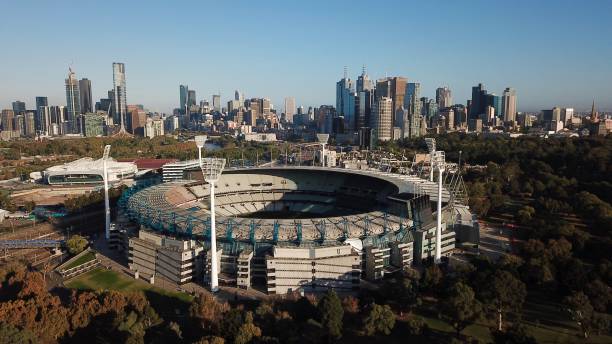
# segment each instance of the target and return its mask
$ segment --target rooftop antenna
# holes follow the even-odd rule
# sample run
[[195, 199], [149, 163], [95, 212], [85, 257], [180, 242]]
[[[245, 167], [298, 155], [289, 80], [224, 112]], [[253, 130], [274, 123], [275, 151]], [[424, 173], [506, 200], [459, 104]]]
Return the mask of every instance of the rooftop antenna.
[[364, 65], [362, 65], [362, 75], [366, 75], [366, 66]]
[[347, 71], [347, 66], [344, 66], [344, 79], [347, 79], [348, 69]]

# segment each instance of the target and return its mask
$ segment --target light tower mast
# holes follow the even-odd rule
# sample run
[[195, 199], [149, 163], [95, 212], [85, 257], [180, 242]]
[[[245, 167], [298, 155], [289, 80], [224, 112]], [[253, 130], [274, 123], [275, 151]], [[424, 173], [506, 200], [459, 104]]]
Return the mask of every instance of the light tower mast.
[[210, 184], [210, 222], [211, 228], [210, 235], [211, 244], [210, 248], [211, 252], [211, 265], [210, 288], [212, 292], [218, 291], [218, 271], [217, 260], [216, 237], [215, 210], [215, 184], [218, 180], [224, 168], [226, 161], [222, 158], [206, 158], [200, 160], [200, 166], [203, 174], [204, 180]]
[[111, 145], [106, 145], [104, 149], [103, 158], [103, 176], [104, 184], [105, 206], [105, 237], [107, 241], [110, 239], [110, 214], [109, 193], [108, 176], [107, 165], [107, 161], [109, 156]]
[[202, 166], [202, 149], [204, 146], [207, 139], [207, 136], [205, 135], [198, 135], [194, 137], [195, 142], [198, 149], [198, 160], [199, 166]]
[[325, 146], [327, 143], [329, 138], [329, 134], [323, 134], [319, 133], [317, 134], [316, 135], [318, 140], [322, 147], [321, 162], [321, 163], [324, 168], [326, 165], [325, 160], [326, 162]]
[[437, 207], [436, 220], [437, 220], [436, 229], [436, 239], [435, 262], [438, 263], [441, 261], [441, 248], [442, 214], [442, 194], [443, 174], [446, 166], [445, 161], [445, 151], [435, 151], [433, 157], [433, 164], [431, 168], [433, 172], [434, 167], [438, 172]]

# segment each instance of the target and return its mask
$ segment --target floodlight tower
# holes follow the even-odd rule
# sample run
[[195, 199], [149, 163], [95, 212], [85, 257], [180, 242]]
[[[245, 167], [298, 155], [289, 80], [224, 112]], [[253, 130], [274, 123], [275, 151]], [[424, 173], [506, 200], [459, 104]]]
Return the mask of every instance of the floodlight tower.
[[198, 162], [201, 167], [202, 164], [202, 149], [204, 146], [207, 139], [207, 136], [205, 135], [198, 135], [194, 137], [198, 151]]
[[430, 160], [430, 181], [434, 182], [433, 181], [434, 177], [434, 156], [436, 152], [436, 143], [435, 138], [425, 138], [425, 141], [428, 148]]
[[316, 135], [319, 142], [322, 146], [322, 150], [321, 161], [322, 166], [325, 167], [325, 160], [326, 162], [325, 153], [325, 146], [327, 143], [329, 138], [329, 134], [324, 134], [318, 133]]
[[110, 239], [110, 214], [109, 193], [108, 176], [107, 165], [107, 161], [109, 156], [111, 145], [106, 145], [104, 149], [103, 158], [102, 157], [103, 163], [103, 178], [104, 184], [105, 206], [105, 237], [107, 241]]
[[210, 233], [211, 239], [211, 269], [210, 288], [212, 292], [218, 291], [218, 278], [217, 255], [216, 245], [215, 214], [215, 203], [214, 199], [215, 195], [215, 183], [218, 181], [226, 162], [224, 158], [206, 158], [200, 161], [200, 166], [203, 174], [204, 180], [210, 184], [210, 221], [211, 229]]
[[442, 193], [443, 173], [445, 169], [445, 151], [435, 151], [433, 155], [433, 162], [431, 168], [433, 172], [434, 167], [438, 172], [437, 212], [436, 216], [437, 220], [436, 231], [436, 245], [435, 262], [438, 263], [441, 261], [441, 252], [442, 210]]

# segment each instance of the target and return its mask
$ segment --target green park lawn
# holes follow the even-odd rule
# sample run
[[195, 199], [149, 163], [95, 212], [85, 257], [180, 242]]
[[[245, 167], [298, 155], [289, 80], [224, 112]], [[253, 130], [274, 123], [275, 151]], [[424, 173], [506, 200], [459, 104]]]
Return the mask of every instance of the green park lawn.
[[82, 290], [105, 290], [128, 291], [143, 291], [153, 307], [157, 312], [166, 316], [185, 312], [193, 299], [193, 296], [181, 292], [169, 291], [129, 277], [114, 271], [102, 268], [98, 268], [74, 278], [65, 283], [65, 287]]
[[95, 255], [93, 252], [89, 251], [72, 262], [65, 267], [65, 269], [70, 269], [95, 259]]

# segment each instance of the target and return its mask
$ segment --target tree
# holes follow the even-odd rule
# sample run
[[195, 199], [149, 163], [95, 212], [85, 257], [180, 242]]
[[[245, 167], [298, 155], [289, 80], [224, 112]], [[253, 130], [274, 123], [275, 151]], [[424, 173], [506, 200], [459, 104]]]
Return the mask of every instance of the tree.
[[36, 203], [33, 201], [28, 201], [24, 203], [24, 207], [25, 211], [29, 213], [33, 211], [36, 206]]
[[423, 289], [432, 292], [436, 290], [440, 283], [443, 277], [442, 271], [440, 269], [437, 264], [432, 264], [426, 268], [423, 276], [421, 285]]
[[218, 303], [210, 293], [200, 293], [191, 304], [189, 310], [190, 315], [205, 331], [216, 332], [220, 326], [220, 325], [225, 313], [229, 310], [229, 305], [226, 303]]
[[83, 237], [79, 235], [74, 235], [70, 237], [70, 238], [66, 243], [66, 245], [70, 254], [75, 255], [80, 253], [84, 250], [88, 243], [86, 239]]
[[526, 289], [525, 284], [508, 271], [501, 270], [497, 270], [485, 287], [483, 291], [483, 297], [486, 301], [488, 308], [497, 313], [498, 321], [498, 331], [502, 330], [504, 315], [511, 311], [520, 312], [526, 296]]
[[446, 319], [453, 327], [456, 331], [457, 338], [460, 334], [468, 325], [473, 323], [481, 317], [482, 309], [480, 302], [476, 299], [475, 294], [471, 287], [462, 282], [456, 282], [452, 287], [448, 296], [444, 301], [442, 308], [443, 313]]
[[338, 339], [342, 337], [343, 317], [344, 313], [341, 301], [334, 290], [329, 290], [325, 295], [318, 303], [317, 307], [320, 316], [321, 324], [326, 331], [329, 339]]
[[563, 302], [566, 307], [566, 311], [568, 312], [570, 316], [582, 330], [585, 339], [588, 338], [589, 333], [592, 327], [593, 309], [588, 298], [584, 293], [580, 292], [574, 292], [565, 298]]
[[33, 344], [38, 342], [33, 334], [29, 331], [25, 329], [21, 329], [17, 327], [10, 324], [4, 322], [0, 322], [0, 344], [12, 344], [16, 343], [25, 344]]
[[240, 327], [235, 337], [234, 342], [236, 344], [246, 344], [250, 342], [253, 338], [260, 337], [262, 333], [260, 328], [256, 326], [253, 322], [253, 316], [252, 312], [247, 312], [245, 316], [244, 323]]
[[395, 325], [395, 316], [391, 309], [388, 305], [379, 305], [375, 303], [371, 305], [368, 315], [364, 318], [363, 325], [364, 331], [367, 336], [371, 336], [377, 333], [382, 333], [386, 335], [390, 334]]

